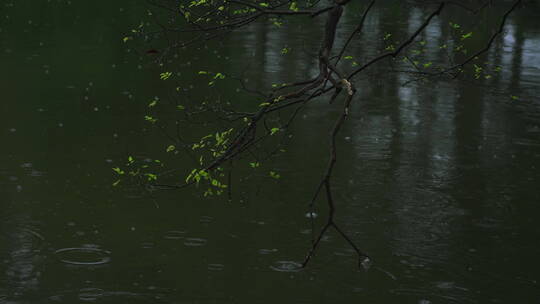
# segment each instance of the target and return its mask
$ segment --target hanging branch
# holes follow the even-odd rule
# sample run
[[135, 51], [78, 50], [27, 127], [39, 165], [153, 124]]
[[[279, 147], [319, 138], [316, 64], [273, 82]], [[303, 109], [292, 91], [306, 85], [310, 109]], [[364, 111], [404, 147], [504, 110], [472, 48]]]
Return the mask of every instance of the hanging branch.
[[[210, 2], [202, 1], [193, 1], [193, 7], [183, 7], [182, 2], [172, 1], [168, 9], [179, 14], [183, 21], [181, 28], [162, 27], [163, 31], [189, 35], [171, 45], [170, 49], [192, 45], [214, 39], [250, 24], [264, 16], [306, 16], [311, 17], [326, 16], [326, 22], [317, 57], [318, 65], [318, 74], [305, 80], [300, 80], [272, 89], [266, 93], [249, 89], [241, 76], [236, 79], [244, 90], [264, 98], [257, 111], [251, 113], [230, 111], [225, 114], [230, 118], [229, 122], [244, 119], [247, 123], [232, 136], [224, 151], [208, 161], [201, 171], [208, 172], [217, 170], [226, 163], [231, 163], [242, 155], [251, 152], [255, 147], [273, 134], [265, 124], [265, 120], [273, 113], [295, 107], [282, 128], [288, 128], [294, 121], [300, 111], [311, 101], [326, 95], [330, 103], [345, 94], [343, 108], [329, 133], [329, 160], [325, 171], [317, 186], [309, 204], [313, 237], [310, 248], [301, 266], [306, 267], [316, 253], [325, 234], [332, 228], [351, 246], [358, 256], [360, 266], [371, 259], [364, 251], [360, 249], [338, 224], [336, 220], [337, 202], [334, 198], [332, 179], [335, 166], [338, 160], [338, 149], [336, 140], [348, 117], [357, 90], [352, 82], [355, 77], [369, 67], [386, 59], [395, 58], [403, 54], [406, 50], [443, 10], [448, 5], [454, 5], [476, 14], [487, 5], [488, 1], [477, 9], [471, 9], [455, 0], [437, 2], [437, 8], [431, 12], [415, 31], [393, 50], [374, 57], [348, 74], [343, 73], [340, 62], [345, 52], [364, 29], [365, 20], [377, 1], [371, 0], [366, 6], [356, 27], [350, 34], [336, 56], [332, 57], [337, 29], [345, 7], [352, 0], [333, 0], [332, 5], [318, 9], [311, 6], [296, 9], [296, 1], [268, 1], [263, 6], [260, 1], [238, 0], [219, 0]], [[503, 16], [498, 31], [492, 35], [486, 46], [460, 64], [449, 68], [446, 72], [461, 68], [489, 49], [498, 35], [502, 33], [508, 17], [522, 1], [516, 0], [512, 6]], [[314, 226], [313, 212], [316, 201], [324, 190], [328, 211], [327, 220], [316, 235]], [[178, 185], [153, 185], [158, 187], [179, 188], [196, 183], [192, 180]], [[235, 15], [235, 9], [240, 9], [241, 14]], [[232, 195], [229, 187], [228, 193], [229, 199]], [[228, 174], [229, 185], [231, 178]]]

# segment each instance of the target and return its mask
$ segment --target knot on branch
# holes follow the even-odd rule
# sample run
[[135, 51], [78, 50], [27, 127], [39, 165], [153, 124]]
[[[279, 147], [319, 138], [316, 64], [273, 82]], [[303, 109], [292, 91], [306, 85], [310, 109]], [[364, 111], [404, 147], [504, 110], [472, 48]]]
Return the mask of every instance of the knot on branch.
[[352, 85], [348, 80], [344, 78], [345, 79], [341, 79], [341, 84], [342, 82], [343, 87], [345, 87], [347, 91], [347, 94], [350, 96], [354, 95], [354, 90]]

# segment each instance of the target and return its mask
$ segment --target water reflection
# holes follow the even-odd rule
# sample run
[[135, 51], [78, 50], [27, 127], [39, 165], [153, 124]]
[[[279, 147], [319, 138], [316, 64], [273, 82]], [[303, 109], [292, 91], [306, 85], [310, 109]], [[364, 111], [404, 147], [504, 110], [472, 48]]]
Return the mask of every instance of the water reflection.
[[19, 218], [15, 221], [6, 219], [4, 223], [8, 224], [3, 231], [4, 233], [0, 238], [5, 245], [5, 249], [0, 256], [2, 259], [2, 275], [3, 279], [0, 280], [5, 289], [6, 295], [3, 297], [10, 298], [17, 297], [27, 293], [33, 293], [39, 290], [39, 280], [41, 276], [42, 264], [46, 256], [42, 250], [45, 241], [42, 235], [36, 231], [36, 228], [25, 226], [32, 222], [27, 219]]
[[[540, 169], [540, 105], [539, 100], [540, 32], [535, 22], [540, 15], [535, 5], [510, 18], [504, 36], [488, 54], [488, 61], [502, 68], [489, 79], [472, 82], [444, 81], [401, 86], [412, 78], [409, 74], [389, 74], [387, 65], [358, 77], [359, 96], [339, 141], [339, 163], [335, 179], [340, 223], [375, 260], [369, 271], [358, 271], [356, 254], [334, 234], [327, 235], [311, 268], [300, 271], [298, 262], [306, 253], [310, 238], [306, 193], [312, 192], [327, 157], [325, 136], [338, 110], [321, 101], [307, 108], [295, 128], [296, 139], [286, 157], [275, 163], [293, 183], [267, 183], [254, 195], [250, 183], [242, 180], [236, 197], [250, 197], [241, 202], [201, 201], [194, 191], [155, 194], [154, 198], [135, 186], [112, 190], [111, 167], [123, 163], [129, 154], [145, 160], [164, 151], [164, 139], [153, 133], [143, 120], [149, 98], [168, 88], [156, 76], [162, 70], [140, 69], [141, 58], [131, 55], [119, 38], [129, 23], [138, 24], [146, 11], [127, 1], [114, 2], [106, 11], [100, 3], [52, 2], [38, 10], [20, 6], [6, 11], [13, 23], [1, 22], [0, 79], [8, 101], [0, 105], [5, 118], [0, 124], [0, 135], [4, 140], [0, 154], [0, 244], [0, 302], [79, 302], [174, 302], [267, 303], [289, 298], [301, 303], [342, 302], [360, 299], [369, 303], [443, 303], [516, 302], [516, 293], [525, 302], [538, 298], [538, 213]], [[254, 59], [254, 65], [246, 70], [250, 86], [263, 90], [274, 83], [304, 79], [317, 73], [316, 51], [321, 28], [303, 26], [290, 31], [278, 31], [270, 24], [258, 23], [238, 34], [227, 37], [218, 51], [207, 57], [198, 50], [187, 56], [194, 66], [203, 61], [208, 67], [239, 74], [246, 69], [246, 57]], [[361, 64], [384, 49], [383, 36], [389, 33], [398, 38], [414, 31], [427, 15], [419, 8], [380, 6], [367, 18], [366, 29], [350, 52]], [[427, 50], [425, 61], [457, 60], [438, 48], [451, 38], [449, 21], [467, 25], [466, 15], [451, 20], [444, 14], [421, 35]], [[362, 3], [356, 11], [346, 12], [342, 28], [345, 33], [355, 28]], [[315, 221], [319, 224], [325, 219], [326, 210], [320, 205]], [[501, 6], [493, 15], [478, 17], [487, 22], [504, 10]], [[336, 43], [341, 46], [348, 36], [340, 33]], [[177, 158], [166, 161], [184, 166]], [[30, 12], [43, 18], [25, 17]], [[38, 28], [36, 19], [46, 26]]]

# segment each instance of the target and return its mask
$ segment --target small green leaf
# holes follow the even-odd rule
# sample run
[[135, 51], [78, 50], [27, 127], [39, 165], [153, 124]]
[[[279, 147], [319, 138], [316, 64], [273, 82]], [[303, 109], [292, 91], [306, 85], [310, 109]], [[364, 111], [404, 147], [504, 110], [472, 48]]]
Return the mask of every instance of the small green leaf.
[[461, 40], [464, 40], [471, 37], [473, 34], [473, 32], [470, 32], [461, 36]]
[[281, 176], [277, 173], [273, 171], [270, 171], [269, 173], [270, 177], [271, 177], [275, 179], [279, 179]]
[[225, 75], [221, 73], [216, 73], [216, 76], [215, 74], [214, 79], [225, 79]]
[[160, 74], [160, 78], [161, 80], [165, 80], [169, 79], [172, 75], [172, 72], [165, 72]]
[[299, 10], [297, 5], [296, 1], [292, 1], [289, 7], [290, 10], [295, 11], [295, 12]]
[[158, 122], [157, 121], [157, 119], [151, 116], [148, 116], [148, 115], [144, 117], [146, 121], [148, 121], [152, 123]]
[[145, 176], [147, 176], [148, 181], [153, 181], [157, 180], [157, 175], [150, 173], [146, 173]]
[[111, 169], [113, 170], [113, 171], [120, 175], [123, 175], [125, 172], [119, 168], [117, 167]]

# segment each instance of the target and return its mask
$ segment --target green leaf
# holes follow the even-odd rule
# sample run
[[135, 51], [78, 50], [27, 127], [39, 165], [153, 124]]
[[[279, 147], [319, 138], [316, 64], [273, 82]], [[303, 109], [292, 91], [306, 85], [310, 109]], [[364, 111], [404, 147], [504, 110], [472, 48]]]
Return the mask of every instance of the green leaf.
[[295, 1], [291, 2], [291, 3], [289, 7], [290, 10], [295, 11], [295, 12], [299, 10], [297, 5], [296, 1]]
[[273, 171], [270, 171], [269, 173], [270, 177], [271, 177], [275, 179], [279, 179], [281, 176], [277, 173]]
[[160, 74], [160, 78], [161, 80], [165, 80], [169, 79], [172, 75], [172, 72], [165, 72]]
[[157, 175], [150, 173], [146, 173], [145, 176], [147, 176], [148, 181], [153, 181], [157, 180]]
[[148, 115], [144, 117], [146, 121], [148, 121], [152, 123], [158, 122], [157, 121], [157, 119], [151, 116], [148, 116]]
[[473, 34], [473, 32], [470, 32], [461, 36], [461, 40], [464, 40], [471, 37]]
[[120, 175], [123, 175], [125, 172], [119, 168], [117, 167], [111, 169], [113, 170], [113, 171]]

